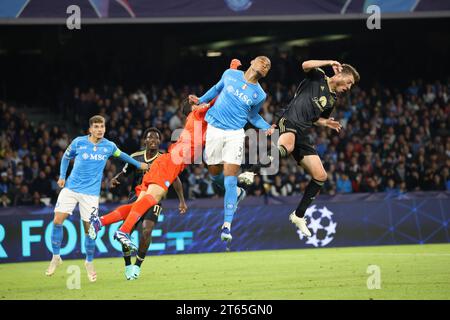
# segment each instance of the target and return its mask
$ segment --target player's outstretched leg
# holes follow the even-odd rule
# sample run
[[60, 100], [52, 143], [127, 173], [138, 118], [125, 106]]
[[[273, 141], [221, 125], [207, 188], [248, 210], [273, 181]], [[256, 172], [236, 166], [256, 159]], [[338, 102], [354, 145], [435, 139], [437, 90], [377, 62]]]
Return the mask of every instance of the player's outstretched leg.
[[327, 177], [326, 171], [324, 169], [319, 156], [315, 155], [307, 155], [302, 159], [301, 163], [306, 170], [311, 174], [312, 178], [306, 188], [303, 196], [297, 208], [289, 217], [290, 221], [296, 225], [304, 235], [310, 237], [311, 233], [307, 227], [307, 223], [304, 217], [305, 213], [307, 209], [315, 199], [315, 198], [319, 193]]
[[[249, 171], [242, 173], [238, 176], [238, 182], [244, 184], [248, 186], [252, 184], [254, 180], [254, 175], [256, 175], [252, 172], [247, 172]], [[225, 178], [223, 172], [219, 172], [221, 173], [215, 175], [211, 175], [213, 182], [220, 188], [225, 190], [225, 186], [224, 182]], [[246, 192], [244, 188], [240, 187], [237, 186], [237, 200], [236, 207], [246, 196]]]
[[63, 237], [63, 221], [67, 218], [68, 214], [62, 213], [55, 213], [55, 215], [53, 223], [53, 227], [51, 237], [52, 248], [53, 256], [47, 269], [45, 273], [48, 276], [52, 276], [55, 272], [58, 266], [62, 265], [62, 260], [60, 256], [60, 250]]
[[118, 207], [109, 213], [100, 217], [94, 213], [92, 214], [90, 218], [89, 235], [92, 239], [96, 239], [98, 233], [104, 225], [106, 226], [116, 222], [125, 220], [130, 212], [133, 204], [126, 204]]
[[225, 186], [224, 209], [224, 222], [221, 234], [221, 239], [224, 241], [232, 241], [231, 228], [231, 224], [233, 219], [234, 213], [236, 209], [238, 197], [237, 192], [237, 176], [225, 176], [224, 182]]
[[130, 250], [132, 252], [138, 251], [136, 246], [131, 240], [129, 234], [126, 233], [119, 230], [117, 231], [116, 231], [114, 235], [114, 239], [119, 241], [122, 245], [122, 246], [126, 248], [126, 250]]

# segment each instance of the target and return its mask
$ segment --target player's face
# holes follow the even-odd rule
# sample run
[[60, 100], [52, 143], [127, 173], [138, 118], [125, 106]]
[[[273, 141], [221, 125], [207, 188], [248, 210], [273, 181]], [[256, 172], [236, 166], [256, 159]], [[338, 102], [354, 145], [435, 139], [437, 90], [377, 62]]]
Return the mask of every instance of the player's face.
[[91, 135], [97, 139], [99, 139], [103, 138], [106, 129], [105, 127], [105, 123], [103, 122], [101, 123], [93, 123], [91, 127], [89, 129]]
[[267, 58], [257, 58], [253, 60], [251, 65], [254, 71], [259, 74], [260, 77], [265, 77], [269, 71], [271, 67], [271, 63], [269, 59]]
[[336, 87], [335, 91], [338, 93], [345, 93], [349, 91], [355, 83], [353, 75], [341, 73], [342, 74], [337, 75]]
[[149, 149], [159, 149], [160, 142], [160, 138], [158, 133], [154, 132], [149, 132], [145, 140], [146, 148]]

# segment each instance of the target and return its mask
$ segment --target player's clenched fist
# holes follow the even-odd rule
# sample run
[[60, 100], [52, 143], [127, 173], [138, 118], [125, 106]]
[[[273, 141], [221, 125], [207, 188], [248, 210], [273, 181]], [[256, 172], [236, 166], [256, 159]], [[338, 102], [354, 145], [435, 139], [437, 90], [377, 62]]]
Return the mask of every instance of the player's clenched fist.
[[149, 169], [149, 165], [147, 163], [143, 162], [141, 162], [140, 165], [141, 170], [147, 171]]
[[189, 95], [188, 97], [190, 105], [191, 104], [198, 104], [199, 102], [199, 98], [197, 96], [193, 95]]
[[65, 184], [65, 179], [59, 179], [57, 182], [57, 183], [60, 188], [64, 188]]
[[335, 74], [337, 74], [343, 71], [341, 70], [343, 69], [341, 63], [340, 63], [337, 61], [330, 61], [330, 65], [331, 65]]
[[276, 124], [273, 124], [269, 129], [265, 131], [266, 136], [269, 136], [273, 134], [275, 130], [276, 126]]
[[114, 188], [118, 185], [121, 183], [117, 180], [119, 179], [113, 178], [110, 183], [110, 188]]

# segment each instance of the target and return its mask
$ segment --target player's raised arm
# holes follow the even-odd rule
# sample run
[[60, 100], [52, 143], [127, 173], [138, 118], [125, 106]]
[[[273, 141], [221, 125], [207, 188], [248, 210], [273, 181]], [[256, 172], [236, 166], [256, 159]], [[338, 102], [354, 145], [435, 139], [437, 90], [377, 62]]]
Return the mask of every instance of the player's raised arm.
[[[231, 60], [229, 69], [237, 70], [242, 64], [240, 60], [235, 58]], [[189, 95], [189, 103], [197, 105], [202, 103], [199, 102], [200, 100], [201, 99], [194, 95]], [[207, 100], [206, 98], [204, 102], [205, 104], [203, 107], [209, 107], [213, 106], [218, 97], [218, 95], [215, 96], [215, 97], [206, 104]], [[223, 89], [223, 85], [222, 83], [222, 87]]]
[[307, 72], [313, 69], [322, 67], [327, 66], [332, 66], [333, 70], [334, 70], [335, 74], [340, 73], [342, 70], [342, 66], [338, 61], [330, 60], [307, 60], [302, 63], [302, 69], [306, 72]]
[[260, 109], [264, 103], [265, 99], [263, 99], [256, 105], [252, 107], [248, 115], [248, 121], [254, 126], [259, 129], [265, 130], [269, 130], [271, 127], [271, 125], [265, 121], [263, 117], [259, 114]]
[[[119, 181], [120, 176], [124, 175], [127, 176], [133, 171], [134, 172], [136, 168], [137, 167], [130, 167], [128, 163], [126, 163], [119, 173], [116, 174], [111, 180], [110, 184], [110, 188], [114, 188], [121, 183]], [[131, 156], [132, 158], [132, 155]]]
[[[189, 101], [192, 103], [199, 104], [206, 103], [214, 99], [222, 90], [224, 86], [224, 84], [223, 80], [224, 76], [227, 71], [225, 71], [221, 78], [219, 82], [209, 89], [204, 95], [199, 98], [195, 96], [191, 95], [189, 97]], [[197, 101], [195, 101], [195, 98], [197, 98]]]
[[119, 149], [116, 146], [116, 149], [113, 154], [113, 156], [118, 158], [136, 167], [137, 168], [144, 170], [148, 170], [148, 164], [141, 162], [139, 162], [134, 159], [129, 155], [127, 153], [123, 152]]

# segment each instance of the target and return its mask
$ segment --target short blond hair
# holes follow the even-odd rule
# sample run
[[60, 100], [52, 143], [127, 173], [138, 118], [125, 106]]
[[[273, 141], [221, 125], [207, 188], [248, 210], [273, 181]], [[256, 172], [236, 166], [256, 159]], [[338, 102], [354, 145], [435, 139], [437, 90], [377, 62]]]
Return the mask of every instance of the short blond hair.
[[266, 61], [267, 63], [268, 61], [271, 66], [271, 60], [266, 56], [258, 56], [254, 59], [256, 60], [257, 59], [261, 59]]
[[92, 117], [89, 120], [89, 125], [91, 128], [93, 124], [96, 123], [105, 123], [105, 119], [104, 117], [99, 115], [96, 115]]

